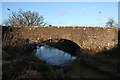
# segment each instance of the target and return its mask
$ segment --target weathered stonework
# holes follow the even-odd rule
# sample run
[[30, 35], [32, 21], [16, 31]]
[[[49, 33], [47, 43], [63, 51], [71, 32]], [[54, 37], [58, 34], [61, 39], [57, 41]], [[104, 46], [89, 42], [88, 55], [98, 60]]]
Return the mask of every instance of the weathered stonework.
[[99, 50], [108, 49], [108, 50], [116, 46], [117, 46], [118, 42], [118, 28], [116, 27], [76, 27], [69, 26], [65, 27], [14, 27], [13, 30], [13, 35], [16, 35], [16, 32], [18, 36], [23, 39], [29, 39], [31, 43], [32, 42], [39, 42], [51, 39], [67, 39], [72, 41], [76, 43], [81, 46], [90, 50], [94, 50], [99, 51]]

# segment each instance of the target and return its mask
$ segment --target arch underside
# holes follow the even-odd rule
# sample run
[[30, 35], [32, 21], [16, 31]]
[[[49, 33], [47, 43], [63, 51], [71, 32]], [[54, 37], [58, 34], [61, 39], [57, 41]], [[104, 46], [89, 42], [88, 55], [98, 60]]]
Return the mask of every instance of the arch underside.
[[71, 40], [65, 39], [49, 39], [42, 42], [43, 43], [44, 42], [48, 45], [52, 47], [57, 48], [60, 50], [62, 50], [69, 53], [74, 56], [76, 56], [76, 51], [79, 50], [80, 50], [80, 46], [76, 43]]

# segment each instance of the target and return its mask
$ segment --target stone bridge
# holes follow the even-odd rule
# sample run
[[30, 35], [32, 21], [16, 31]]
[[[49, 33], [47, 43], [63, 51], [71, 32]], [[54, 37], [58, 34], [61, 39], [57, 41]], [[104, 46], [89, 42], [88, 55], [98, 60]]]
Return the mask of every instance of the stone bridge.
[[[76, 43], [81, 47], [86, 48], [90, 50], [92, 49], [93, 50], [97, 49], [98, 50], [106, 49], [110, 49], [116, 46], [117, 46], [118, 42], [118, 28], [116, 27], [74, 27], [70, 26], [64, 27], [58, 27], [52, 26], [54, 27], [17, 27], [13, 28], [13, 31], [17, 29], [18, 30], [17, 32], [20, 38], [27, 39], [29, 39], [31, 43], [32, 42], [38, 42], [45, 41], [51, 39], [65, 39], [70, 40]], [[15, 33], [14, 31], [13, 33]]]

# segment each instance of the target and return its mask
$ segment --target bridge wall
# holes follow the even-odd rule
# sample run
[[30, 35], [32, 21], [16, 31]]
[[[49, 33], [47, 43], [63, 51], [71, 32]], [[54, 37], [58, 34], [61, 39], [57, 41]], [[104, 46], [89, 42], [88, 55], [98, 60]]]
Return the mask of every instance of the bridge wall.
[[13, 35], [16, 35], [20, 37], [18, 38], [29, 39], [31, 43], [32, 42], [39, 42], [51, 39], [67, 39], [72, 41], [78, 44], [79, 45], [83, 46], [83, 47], [91, 50], [95, 50], [110, 49], [114, 47], [115, 46], [117, 46], [118, 40], [118, 28], [116, 27], [21, 27], [23, 28], [19, 27], [20, 28], [16, 27], [12, 29], [13, 31]]

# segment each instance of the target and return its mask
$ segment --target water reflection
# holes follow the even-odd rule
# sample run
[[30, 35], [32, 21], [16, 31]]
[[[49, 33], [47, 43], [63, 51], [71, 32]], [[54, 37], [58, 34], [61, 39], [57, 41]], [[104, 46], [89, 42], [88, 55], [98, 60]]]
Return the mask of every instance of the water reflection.
[[59, 50], [57, 49], [44, 44], [45, 45], [43, 45], [39, 47], [39, 43], [36, 47], [37, 47], [36, 54], [39, 59], [44, 60], [49, 63], [53, 65], [69, 65], [77, 58], [75, 56], [71, 56], [70, 54], [65, 52], [61, 50]]
[[[44, 60], [49, 63], [53, 65], [61, 66], [62, 64], [62, 66], [71, 65], [70, 69], [68, 66], [67, 66], [64, 70], [66, 69], [67, 72], [64, 73], [63, 70], [63, 69], [57, 70], [59, 69], [54, 69], [57, 71], [53, 71], [57, 73], [55, 74], [60, 74], [66, 77], [77, 78], [108, 78], [108, 80], [110, 76], [108, 75], [110, 74], [107, 74], [95, 68], [91, 67], [87, 65], [82, 61], [79, 61], [79, 63], [76, 59], [75, 61], [76, 57], [75, 56], [71, 56], [70, 54], [63, 51], [59, 50], [55, 48], [53, 48], [45, 44], [39, 47], [39, 45], [42, 45], [40, 44], [37, 45], [37, 49], [36, 53], [37, 57], [39, 57], [40, 60]], [[57, 72], [58, 71], [60, 72]]]

